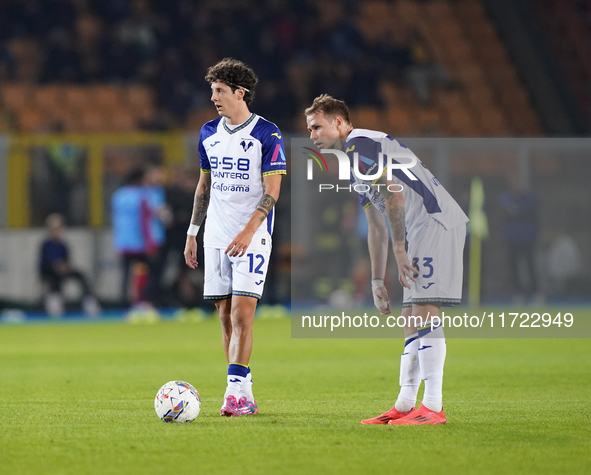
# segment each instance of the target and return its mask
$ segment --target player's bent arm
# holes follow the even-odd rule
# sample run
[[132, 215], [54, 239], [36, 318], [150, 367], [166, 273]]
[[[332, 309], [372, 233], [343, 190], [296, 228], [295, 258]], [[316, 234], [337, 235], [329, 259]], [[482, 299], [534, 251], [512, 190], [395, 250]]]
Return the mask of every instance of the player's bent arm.
[[210, 200], [211, 180], [211, 174], [201, 171], [200, 178], [195, 192], [191, 223], [196, 226], [201, 226], [205, 218]]
[[263, 177], [263, 183], [264, 193], [258, 204], [253, 214], [243, 230], [237, 235], [227, 248], [225, 252], [233, 257], [238, 256], [243, 256], [251, 242], [253, 235], [260, 225], [264, 222], [268, 215], [275, 205], [278, 199], [280, 191], [282, 175], [276, 174], [274, 175], [268, 175]]
[[[405, 249], [405, 208], [403, 195], [399, 192], [392, 192], [387, 195], [386, 200], [386, 212], [391, 232], [392, 241], [395, 253], [398, 251]], [[389, 180], [388, 185], [393, 184]]]
[[211, 178], [211, 174], [201, 171], [200, 178], [195, 192], [193, 208], [190, 227], [194, 232], [188, 232], [186, 242], [184, 253], [185, 261], [190, 268], [194, 269], [198, 266], [197, 259], [197, 248], [196, 235], [205, 218], [210, 200]]
[[389, 192], [390, 186], [395, 184], [390, 180], [387, 180], [387, 186], [385, 187], [386, 214], [390, 228], [394, 253], [398, 268], [400, 282], [404, 287], [411, 288], [409, 281], [417, 282], [414, 277], [415, 270], [410, 264], [405, 248], [405, 240], [406, 236], [405, 227], [405, 205], [404, 198], [401, 192]]
[[368, 224], [368, 245], [371, 265], [372, 279], [384, 279], [386, 269], [388, 252], [388, 232], [386, 222], [383, 215], [374, 206], [370, 206], [365, 209], [365, 213]]

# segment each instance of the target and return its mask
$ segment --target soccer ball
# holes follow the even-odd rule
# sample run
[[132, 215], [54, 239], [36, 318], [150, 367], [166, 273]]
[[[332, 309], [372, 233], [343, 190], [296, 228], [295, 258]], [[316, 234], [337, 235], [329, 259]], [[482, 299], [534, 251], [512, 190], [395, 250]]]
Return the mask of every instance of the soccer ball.
[[182, 381], [170, 381], [161, 387], [155, 398], [154, 405], [156, 413], [161, 420], [165, 422], [191, 422], [196, 419], [200, 411], [201, 401], [199, 394], [195, 388], [189, 383]]

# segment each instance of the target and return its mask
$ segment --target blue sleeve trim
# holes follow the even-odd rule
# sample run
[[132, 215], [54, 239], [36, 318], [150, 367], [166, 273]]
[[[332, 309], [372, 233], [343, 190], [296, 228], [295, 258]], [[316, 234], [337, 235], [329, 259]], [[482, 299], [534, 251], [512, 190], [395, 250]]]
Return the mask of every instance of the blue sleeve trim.
[[272, 208], [269, 212], [269, 213], [266, 219], [267, 219], [267, 230], [269, 235], [271, 236], [273, 231], [273, 214], [274, 208]]
[[201, 129], [200, 134], [198, 149], [199, 156], [200, 160], [200, 168], [205, 171], [211, 169], [211, 166], [203, 144], [204, 141], [211, 136], [216, 133], [218, 124], [221, 118], [217, 118], [204, 124]]

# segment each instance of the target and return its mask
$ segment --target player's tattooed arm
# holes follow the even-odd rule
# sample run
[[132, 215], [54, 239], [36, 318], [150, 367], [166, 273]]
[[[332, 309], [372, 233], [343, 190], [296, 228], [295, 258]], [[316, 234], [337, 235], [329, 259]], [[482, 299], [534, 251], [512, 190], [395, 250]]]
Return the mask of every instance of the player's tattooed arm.
[[393, 243], [396, 244], [400, 243], [404, 245], [405, 241], [405, 212], [404, 203], [400, 204], [394, 197], [394, 194], [387, 199], [387, 215], [391, 230]]
[[209, 204], [210, 198], [210, 184], [211, 180], [209, 175], [203, 173], [195, 192], [193, 208], [191, 220], [191, 224], [198, 226], [201, 226], [205, 218]]
[[401, 192], [395, 191], [396, 185], [391, 181], [386, 181], [384, 176], [377, 181], [385, 186], [380, 187], [380, 192], [386, 201], [386, 214], [390, 228], [394, 255], [398, 266], [399, 282], [405, 287], [411, 289], [410, 281], [415, 282], [416, 269], [411, 266], [405, 247], [406, 236], [405, 221], [405, 209], [404, 198]]
[[276, 199], [269, 194], [265, 193], [257, 205], [256, 211], [262, 212], [262, 215], [258, 218], [261, 223], [266, 219], [269, 213], [276, 204]]
[[397, 191], [390, 191], [397, 188], [392, 182], [388, 182], [384, 174], [378, 181], [380, 194], [386, 199], [386, 214], [390, 227], [392, 240], [394, 245], [400, 244], [404, 246], [406, 234], [405, 231], [405, 212], [404, 199], [401, 192]]
[[[191, 221], [191, 225], [196, 226], [201, 226], [205, 218], [210, 200], [211, 175], [203, 172], [201, 172], [200, 178], [195, 193]], [[185, 261], [188, 266], [193, 269], [197, 268], [198, 264], [197, 259], [197, 241], [196, 236], [197, 232], [189, 233], [188, 231], [187, 235], [184, 253]]]
[[209, 195], [204, 192], [200, 194], [196, 193], [194, 199], [193, 211], [191, 220], [191, 224], [199, 226], [203, 223], [206, 215], [210, 199]]

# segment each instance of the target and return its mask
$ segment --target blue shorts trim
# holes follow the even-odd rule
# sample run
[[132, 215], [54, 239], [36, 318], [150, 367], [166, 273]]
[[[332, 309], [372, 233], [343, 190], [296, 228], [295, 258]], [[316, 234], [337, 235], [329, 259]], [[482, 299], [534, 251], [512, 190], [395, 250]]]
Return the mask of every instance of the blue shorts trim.
[[402, 305], [403, 308], [407, 308], [412, 307], [412, 304], [423, 304], [438, 303], [442, 305], [440, 306], [447, 307], [452, 307], [461, 303], [461, 299], [453, 299], [435, 298], [431, 299], [427, 298], [425, 299], [413, 299], [412, 302], [404, 302]]
[[256, 300], [260, 300], [261, 296], [261, 294], [258, 294], [249, 292], [237, 291], [233, 291], [232, 295], [243, 296], [252, 297], [258, 299]]
[[205, 296], [204, 294], [203, 299], [206, 300], [215, 300], [215, 301], [219, 300], [230, 299], [232, 296], [232, 294], [229, 294], [225, 295], [221, 295]]

